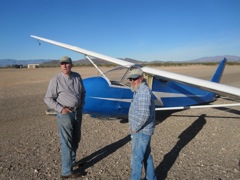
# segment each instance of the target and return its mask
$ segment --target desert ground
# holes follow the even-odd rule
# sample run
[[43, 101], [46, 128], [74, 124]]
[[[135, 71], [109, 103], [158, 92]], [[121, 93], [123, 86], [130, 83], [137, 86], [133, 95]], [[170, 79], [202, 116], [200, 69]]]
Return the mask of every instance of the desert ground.
[[[47, 108], [43, 100], [49, 81], [60, 69], [58, 68], [39, 68], [37, 69], [0, 69], [0, 110], [1, 114], [0, 123], [0, 179], [12, 179], [16, 180], [35, 179], [60, 179], [61, 170], [60, 147], [58, 130], [55, 116], [49, 116], [44, 113]], [[182, 111], [168, 112], [161, 112], [157, 115], [155, 132], [152, 138], [152, 154], [158, 179], [214, 179], [219, 180], [234, 179], [240, 179], [240, 107], [214, 108], [191, 109]], [[130, 161], [131, 153], [131, 145], [128, 127], [128, 123], [122, 123], [118, 120], [108, 120], [93, 118], [86, 114], [83, 116], [82, 133], [82, 138], [77, 155], [78, 160], [85, 163], [79, 168], [83, 175], [80, 179], [88, 180], [95, 179], [129, 179], [131, 171]], [[191, 65], [193, 66], [163, 67], [161, 69], [205, 79], [210, 79], [217, 66]], [[222, 78], [221, 83], [235, 86], [240, 88], [240, 66], [235, 65], [233, 66], [227, 65]], [[79, 72], [83, 78], [98, 74], [94, 67], [74, 67], [73, 70]], [[219, 99], [213, 103], [221, 103], [234, 103], [227, 99]], [[109, 68], [102, 68], [104, 72]]]

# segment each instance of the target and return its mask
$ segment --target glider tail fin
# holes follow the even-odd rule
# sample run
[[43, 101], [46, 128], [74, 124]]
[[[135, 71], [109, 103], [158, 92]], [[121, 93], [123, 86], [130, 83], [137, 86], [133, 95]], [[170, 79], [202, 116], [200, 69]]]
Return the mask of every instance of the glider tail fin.
[[216, 82], [219, 83], [221, 79], [225, 66], [227, 62], [227, 60], [225, 57], [220, 63], [218, 67], [211, 80], [212, 82]]

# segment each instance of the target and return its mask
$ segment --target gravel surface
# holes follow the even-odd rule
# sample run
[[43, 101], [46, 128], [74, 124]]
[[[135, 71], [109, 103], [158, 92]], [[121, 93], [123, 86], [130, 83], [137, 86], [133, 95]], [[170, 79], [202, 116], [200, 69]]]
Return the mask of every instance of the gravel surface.
[[[59, 136], [55, 116], [48, 116], [44, 113], [47, 108], [43, 100], [49, 81], [55, 73], [59, 72], [59, 68], [42, 68], [38, 69], [0, 69], [0, 106], [1, 116], [0, 120], [1, 124], [0, 129], [0, 179], [60, 179], [61, 169], [60, 149]], [[232, 107], [228, 108], [194, 109], [184, 111], [166, 112], [161, 112], [157, 114], [157, 124], [152, 140], [152, 153], [158, 178], [159, 179], [240, 179], [240, 107]], [[78, 159], [85, 162], [79, 169], [85, 174], [79, 179], [129, 179], [131, 170], [130, 164], [131, 148], [129, 133], [127, 123], [122, 123], [118, 120], [108, 120], [92, 118], [88, 115], [83, 115], [82, 138], [77, 155]], [[184, 67], [168, 67], [164, 69], [197, 77], [208, 79], [214, 71], [216, 67], [208, 66], [188, 66]], [[240, 87], [240, 70], [239, 66], [227, 66], [222, 79], [223, 83]], [[94, 68], [83, 68], [76, 67], [72, 69], [82, 74], [83, 78], [98, 74]], [[231, 101], [221, 99], [214, 103], [232, 103]]]

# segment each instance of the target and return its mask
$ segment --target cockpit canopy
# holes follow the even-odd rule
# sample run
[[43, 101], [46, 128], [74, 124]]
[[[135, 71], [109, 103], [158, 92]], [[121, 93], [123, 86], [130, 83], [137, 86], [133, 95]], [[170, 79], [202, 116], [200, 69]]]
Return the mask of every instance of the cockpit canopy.
[[[144, 67], [140, 65], [135, 65], [128, 68], [121, 66], [119, 66], [105, 72], [104, 71], [104, 75], [108, 78], [112, 85], [114, 85], [125, 86], [130, 87], [130, 82], [127, 78], [129, 75], [130, 71], [134, 68], [139, 67]], [[149, 75], [144, 73], [144, 78], [151, 89], [152, 89], [153, 76]]]

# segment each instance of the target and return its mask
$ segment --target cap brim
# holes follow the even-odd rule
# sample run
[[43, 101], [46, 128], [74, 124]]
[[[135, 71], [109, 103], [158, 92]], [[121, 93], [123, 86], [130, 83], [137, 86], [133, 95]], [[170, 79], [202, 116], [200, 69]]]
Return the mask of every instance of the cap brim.
[[129, 75], [128, 79], [133, 78], [134, 79], [139, 77], [141, 75], [137, 74], [131, 74], [133, 75]]
[[64, 61], [59, 62], [62, 63], [70, 63], [72, 62], [66, 61], [62, 60]]

